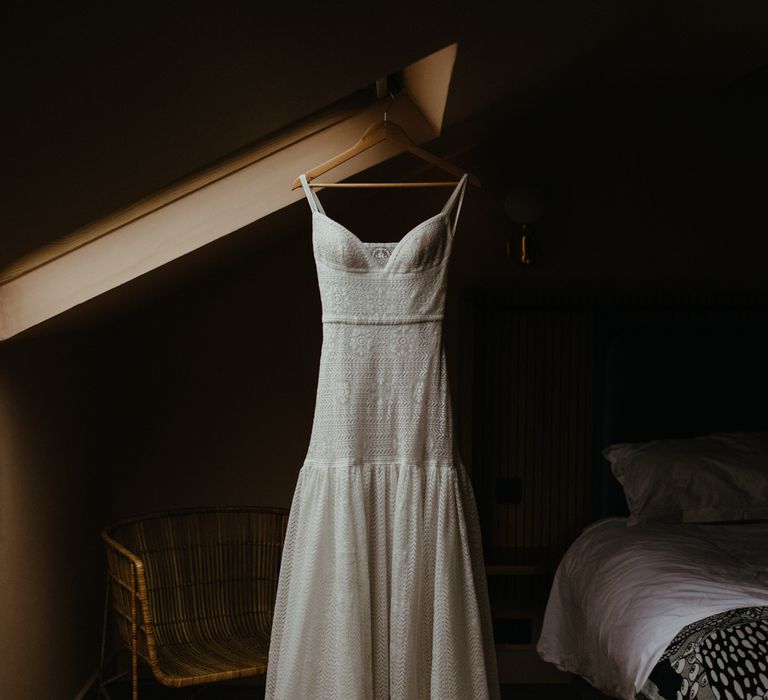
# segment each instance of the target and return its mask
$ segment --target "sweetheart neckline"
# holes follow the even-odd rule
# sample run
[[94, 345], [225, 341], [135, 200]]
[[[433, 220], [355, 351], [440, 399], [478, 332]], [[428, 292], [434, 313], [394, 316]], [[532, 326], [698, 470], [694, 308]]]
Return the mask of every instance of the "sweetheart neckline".
[[404, 234], [400, 240], [395, 242], [366, 242], [361, 239], [351, 230], [326, 214], [317, 210], [312, 210], [312, 216], [318, 215], [337, 226], [351, 238], [359, 248], [367, 260], [369, 252], [366, 248], [366, 244], [385, 246], [390, 245], [394, 245], [389, 257], [385, 265], [379, 268], [371, 267], [365, 269], [369, 271], [382, 272], [386, 272], [402, 245], [409, 237], [423, 226], [434, 221], [445, 219], [449, 212], [445, 211], [441, 211], [433, 215], [417, 224]]

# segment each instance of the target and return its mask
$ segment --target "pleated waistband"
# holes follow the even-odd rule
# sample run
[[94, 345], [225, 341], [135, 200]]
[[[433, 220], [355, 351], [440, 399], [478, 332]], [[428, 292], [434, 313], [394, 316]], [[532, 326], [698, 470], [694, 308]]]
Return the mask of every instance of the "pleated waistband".
[[331, 314], [322, 314], [322, 323], [327, 324], [334, 323], [356, 325], [402, 325], [440, 321], [444, 320], [444, 315], [440, 314], [399, 317], [395, 318], [357, 317], [340, 316]]

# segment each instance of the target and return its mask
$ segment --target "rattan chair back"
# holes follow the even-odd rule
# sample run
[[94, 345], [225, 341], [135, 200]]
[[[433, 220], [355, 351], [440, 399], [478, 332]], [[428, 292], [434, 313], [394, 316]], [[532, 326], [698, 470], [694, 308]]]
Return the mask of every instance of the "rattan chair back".
[[149, 664], [159, 681], [174, 687], [227, 679], [266, 672], [269, 638], [288, 514], [288, 509], [271, 507], [227, 507], [186, 509], [143, 515], [119, 522], [104, 531], [111, 587], [111, 601], [121, 642]]

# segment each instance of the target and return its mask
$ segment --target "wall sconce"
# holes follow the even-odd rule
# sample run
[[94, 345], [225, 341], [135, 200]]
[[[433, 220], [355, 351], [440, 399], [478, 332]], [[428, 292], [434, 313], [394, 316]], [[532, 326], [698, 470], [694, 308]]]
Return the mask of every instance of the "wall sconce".
[[518, 260], [522, 265], [530, 265], [534, 260], [530, 257], [531, 225], [539, 221], [542, 215], [544, 200], [542, 192], [538, 188], [532, 187], [515, 186], [508, 190], [504, 202], [504, 209], [513, 226], [507, 241], [507, 256], [512, 258], [512, 233], [517, 232], [520, 250]]

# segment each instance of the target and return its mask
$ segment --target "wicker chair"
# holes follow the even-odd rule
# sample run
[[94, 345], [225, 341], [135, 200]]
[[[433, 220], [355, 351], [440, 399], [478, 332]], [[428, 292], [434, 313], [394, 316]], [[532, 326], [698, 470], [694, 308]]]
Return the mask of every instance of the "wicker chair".
[[[109, 698], [107, 685], [130, 672], [133, 699], [138, 698], [138, 658], [147, 663], [160, 684], [176, 688], [263, 674], [266, 670], [273, 611], [289, 509], [272, 507], [224, 507], [187, 509], [148, 514], [121, 521], [101, 532], [107, 551], [107, 580], [99, 686], [101, 694]], [[104, 671], [109, 657], [118, 653], [116, 648], [107, 653], [109, 611], [114, 614], [120, 646], [131, 651], [131, 669], [107, 679]]]

